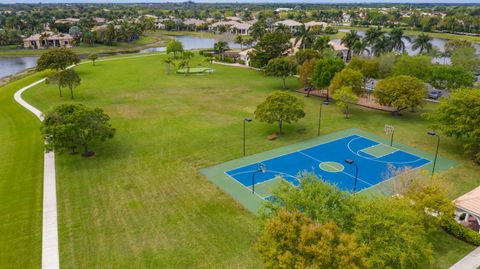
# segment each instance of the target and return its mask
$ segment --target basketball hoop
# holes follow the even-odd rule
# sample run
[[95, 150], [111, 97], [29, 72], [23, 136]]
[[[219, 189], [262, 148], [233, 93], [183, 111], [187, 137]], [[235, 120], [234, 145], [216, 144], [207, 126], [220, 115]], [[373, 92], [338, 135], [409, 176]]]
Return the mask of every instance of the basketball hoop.
[[391, 135], [390, 147], [391, 146], [393, 145], [393, 138], [395, 129], [394, 126], [386, 124], [385, 123], [384, 130], [385, 134], [387, 135]]

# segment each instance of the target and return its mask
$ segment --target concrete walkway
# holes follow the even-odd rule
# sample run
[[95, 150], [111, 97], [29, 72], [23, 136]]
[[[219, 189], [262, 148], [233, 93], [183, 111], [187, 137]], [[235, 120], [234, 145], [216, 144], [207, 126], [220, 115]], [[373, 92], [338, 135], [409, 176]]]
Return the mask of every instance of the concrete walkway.
[[452, 269], [476, 269], [480, 267], [480, 247], [478, 247], [451, 267], [449, 268]]
[[[44, 152], [44, 176], [42, 222], [42, 269], [59, 269], [59, 256], [57, 214], [56, 189], [55, 166], [55, 157], [53, 152]], [[40, 121], [43, 121], [43, 116], [41, 111], [26, 102], [21, 96], [23, 92], [36, 85], [45, 81], [45, 78], [33, 83], [21, 89], [14, 94], [15, 101], [38, 117]]]

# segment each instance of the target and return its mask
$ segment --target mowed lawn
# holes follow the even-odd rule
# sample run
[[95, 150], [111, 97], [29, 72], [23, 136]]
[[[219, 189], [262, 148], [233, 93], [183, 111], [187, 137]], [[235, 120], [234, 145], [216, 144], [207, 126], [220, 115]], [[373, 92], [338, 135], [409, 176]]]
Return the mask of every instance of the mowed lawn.
[[[88, 63], [75, 67], [82, 79], [82, 85], [75, 90], [76, 98], [73, 102], [80, 102], [93, 107], [102, 107], [112, 118], [112, 123], [118, 132], [113, 140], [91, 147], [98, 153], [94, 158], [85, 159], [78, 156], [63, 155], [57, 157], [57, 186], [59, 210], [60, 255], [62, 268], [256, 268], [262, 266], [253, 247], [259, 230], [259, 219], [198, 173], [204, 167], [241, 157], [243, 117], [252, 117], [256, 106], [270, 93], [281, 86], [281, 79], [264, 76], [258, 72], [242, 68], [214, 65], [216, 72], [211, 75], [191, 75], [165, 74], [166, 67], [160, 55], [100, 62], [95, 67]], [[351, 119], [346, 120], [335, 106], [325, 106], [322, 132], [332, 132], [354, 127], [381, 135], [385, 123], [396, 125], [396, 141], [427, 151], [434, 152], [435, 140], [425, 134], [429, 124], [421, 116], [421, 112], [412, 113], [406, 112], [402, 117], [394, 117], [387, 113], [357, 108], [353, 108]], [[319, 99], [298, 94], [306, 103], [306, 117], [297, 123], [285, 126], [286, 135], [274, 141], [269, 141], [265, 138], [276, 130], [276, 126], [254, 121], [248, 125], [247, 152], [252, 154], [315, 137], [317, 130]], [[455, 185], [452, 198], [477, 186], [480, 182], [480, 170], [461, 153], [461, 144], [449, 139], [443, 138], [440, 155], [460, 161], [459, 166], [447, 172]], [[474, 248], [440, 231], [430, 234], [436, 251], [437, 268], [446, 268]], [[24, 94], [25, 99], [45, 111], [57, 104], [72, 102], [68, 97], [60, 98], [56, 87], [43, 84], [33, 88]], [[295, 78], [286, 81], [291, 90], [299, 86]], [[422, 112], [434, 111], [436, 105], [428, 104]], [[196, 58], [192, 67], [203, 59]]]
[[43, 164], [43, 145], [39, 131], [40, 123], [34, 115], [17, 104], [13, 98], [14, 92], [40, 78], [39, 74], [13, 82], [0, 88], [0, 217], [0, 268], [41, 268], [41, 234], [42, 212]]

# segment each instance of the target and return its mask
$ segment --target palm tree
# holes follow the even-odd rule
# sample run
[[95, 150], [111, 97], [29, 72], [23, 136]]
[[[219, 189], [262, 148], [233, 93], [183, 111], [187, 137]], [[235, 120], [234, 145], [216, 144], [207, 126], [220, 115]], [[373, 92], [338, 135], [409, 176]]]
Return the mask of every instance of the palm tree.
[[370, 27], [372, 28], [368, 28], [368, 29], [365, 33], [364, 41], [370, 46], [373, 46], [380, 37], [384, 35], [384, 33], [381, 29], [380, 27]]
[[241, 48], [242, 51], [243, 49], [243, 37], [241, 35], [237, 35], [234, 40], [235, 45], [236, 44], [239, 44]]
[[250, 33], [251, 37], [255, 40], [259, 40], [260, 39], [265, 35], [266, 29], [266, 25], [263, 23], [259, 21], [252, 25]]
[[179, 65], [180, 66], [181, 64], [182, 68], [186, 68], [187, 70], [186, 74], [190, 72], [190, 59], [194, 57], [194, 53], [190, 51], [184, 51], [181, 56], [182, 60]]
[[392, 48], [392, 44], [390, 38], [382, 34], [371, 47], [371, 53], [375, 55], [375, 56], [379, 56], [384, 53], [390, 52]]
[[370, 49], [369, 51], [368, 46], [366, 42], [361, 40], [359, 41], [358, 41], [353, 45], [352, 52], [356, 55], [360, 55], [364, 53], [365, 51], [368, 54], [370, 54]]
[[294, 46], [296, 46], [299, 41], [300, 43], [300, 47], [301, 45], [302, 49], [310, 48], [312, 45], [315, 37], [313, 31], [311, 31], [311, 27], [306, 27], [303, 23], [294, 34], [295, 38]]
[[431, 43], [431, 38], [429, 35], [422, 33], [414, 40], [412, 47], [413, 50], [415, 50], [419, 49], [419, 53], [422, 54], [425, 50], [425, 52], [430, 53], [433, 48], [432, 44]]
[[170, 73], [170, 68], [171, 66], [175, 66], [175, 62], [173, 57], [168, 57], [164, 59], [163, 62], [167, 64], [167, 68], [166, 72], [168, 76]]
[[352, 49], [357, 42], [361, 41], [360, 37], [357, 32], [358, 31], [352, 30], [344, 36], [341, 40], [341, 44], [345, 45], [348, 49], [347, 56], [347, 60], [351, 59], [351, 53]]
[[411, 38], [407, 36], [404, 36], [404, 33], [402, 29], [398, 28], [394, 28], [389, 34], [390, 41], [393, 48], [394, 49], [398, 51], [405, 52], [405, 44], [403, 40], [404, 39], [410, 42], [411, 42]]
[[222, 57], [222, 61], [224, 61], [224, 52], [229, 49], [228, 43], [224, 41], [219, 41], [214, 44], [214, 50], [218, 52]]
[[321, 35], [323, 36], [318, 36], [315, 40], [312, 46], [313, 49], [317, 50], [321, 53], [322, 53], [327, 49], [331, 49], [333, 48], [331, 44], [329, 43], [331, 38], [325, 35]]
[[283, 24], [277, 24], [275, 27], [275, 32], [284, 33], [291, 33], [290, 28], [287, 26]]

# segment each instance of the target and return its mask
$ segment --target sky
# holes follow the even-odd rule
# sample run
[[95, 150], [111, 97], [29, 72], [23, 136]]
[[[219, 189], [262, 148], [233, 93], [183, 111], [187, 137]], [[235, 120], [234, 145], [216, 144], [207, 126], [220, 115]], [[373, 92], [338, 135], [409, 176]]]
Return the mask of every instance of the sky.
[[[194, 0], [194, 2], [201, 3], [231, 3], [235, 2], [244, 3], [315, 3], [319, 4], [326, 3], [428, 3], [435, 4], [440, 3], [463, 4], [467, 3], [480, 4], [480, 0]], [[187, 0], [0, 0], [0, 4], [25, 3], [96, 3], [154, 3], [177, 2], [184, 2]]]

